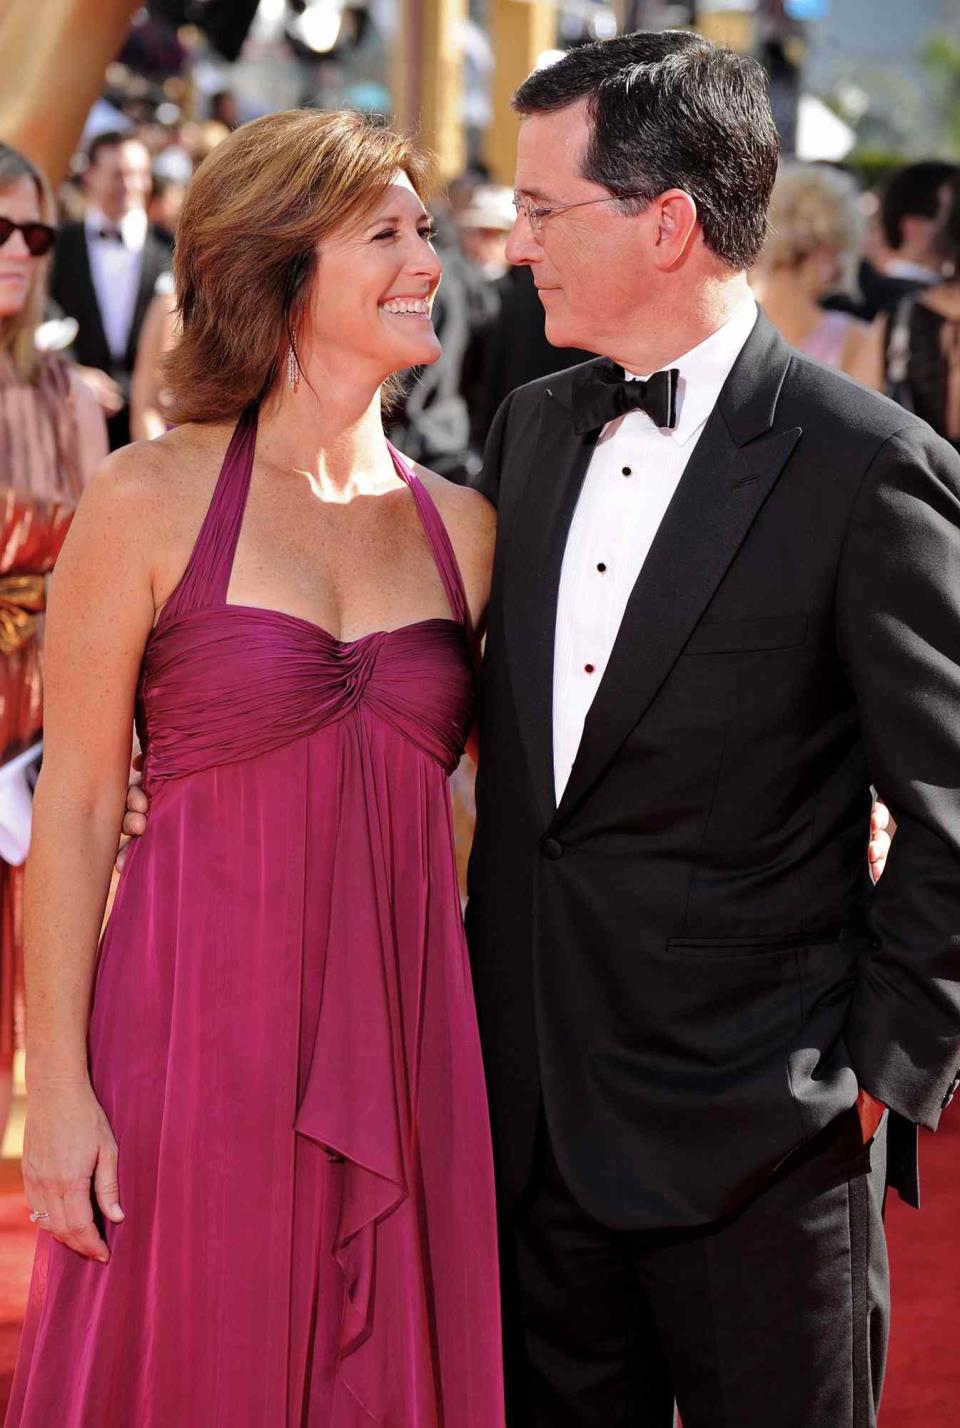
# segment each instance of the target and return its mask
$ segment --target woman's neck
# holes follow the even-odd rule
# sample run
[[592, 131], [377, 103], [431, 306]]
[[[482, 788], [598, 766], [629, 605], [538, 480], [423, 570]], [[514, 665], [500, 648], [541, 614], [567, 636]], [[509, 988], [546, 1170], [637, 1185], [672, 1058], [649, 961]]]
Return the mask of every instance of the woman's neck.
[[265, 404], [260, 421], [258, 457], [279, 470], [305, 473], [328, 500], [346, 501], [359, 492], [391, 484], [397, 479], [384, 436], [379, 387], [346, 382], [324, 374], [320, 380], [307, 369], [292, 390], [286, 380]]

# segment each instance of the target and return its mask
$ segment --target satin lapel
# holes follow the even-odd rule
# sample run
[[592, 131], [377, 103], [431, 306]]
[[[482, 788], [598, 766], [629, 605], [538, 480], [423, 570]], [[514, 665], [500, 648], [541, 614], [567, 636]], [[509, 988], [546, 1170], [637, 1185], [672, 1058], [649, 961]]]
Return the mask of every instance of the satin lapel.
[[[585, 724], [580, 747], [556, 816], [560, 821], [588, 794], [655, 696], [722, 579], [800, 437], [800, 427], [770, 431], [777, 396], [791, 356], [762, 316], [694, 450], [631, 594], [611, 657]], [[758, 429], [768, 433], [754, 438]]]
[[553, 763], [552, 716], [553, 667], [557, 598], [563, 554], [570, 525], [598, 433], [581, 437], [575, 432], [568, 406], [548, 392], [541, 408], [535, 465], [527, 482], [504, 555], [504, 626], [511, 676], [519, 710], [520, 726], [545, 827], [553, 817], [556, 809]]

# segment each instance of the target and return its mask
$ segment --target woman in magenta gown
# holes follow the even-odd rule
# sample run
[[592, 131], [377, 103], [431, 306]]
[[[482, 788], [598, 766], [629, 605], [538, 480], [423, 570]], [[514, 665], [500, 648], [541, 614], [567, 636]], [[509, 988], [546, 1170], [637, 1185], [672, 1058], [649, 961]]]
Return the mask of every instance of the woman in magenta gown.
[[[427, 310], [440, 276], [422, 200], [422, 162], [405, 141], [354, 116], [299, 111], [242, 127], [203, 165], [185, 208], [176, 252], [184, 334], [170, 368], [182, 425], [155, 443], [117, 452], [95, 480], [66, 545], [49, 611], [46, 765], [37, 794], [34, 854], [28, 877], [28, 1128], [24, 1167], [27, 1196], [42, 1229], [7, 1428], [503, 1428], [493, 1183], [484, 1086], [457, 888], [448, 783], [472, 722], [475, 643], [488, 585], [493, 522], [482, 498], [410, 469], [383, 441], [379, 389], [389, 373], [438, 355]], [[144, 748], [151, 823], [127, 860], [98, 958], [95, 945], [124, 798], [133, 704]]]

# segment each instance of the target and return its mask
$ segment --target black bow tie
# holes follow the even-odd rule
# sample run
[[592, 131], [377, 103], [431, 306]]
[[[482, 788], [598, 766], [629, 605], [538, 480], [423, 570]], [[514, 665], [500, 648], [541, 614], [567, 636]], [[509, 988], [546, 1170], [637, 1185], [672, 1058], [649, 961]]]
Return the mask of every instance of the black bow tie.
[[573, 391], [573, 411], [575, 427], [579, 435], [597, 429], [631, 411], [641, 410], [647, 413], [658, 428], [674, 429], [677, 421], [676, 402], [679, 370], [675, 368], [656, 372], [647, 381], [624, 378], [622, 367], [606, 360], [601, 366], [590, 369], [580, 377]]
[[99, 240], [109, 242], [114, 242], [123, 245], [123, 239], [122, 234], [119, 228], [109, 227], [103, 227], [98, 230], [96, 235]]

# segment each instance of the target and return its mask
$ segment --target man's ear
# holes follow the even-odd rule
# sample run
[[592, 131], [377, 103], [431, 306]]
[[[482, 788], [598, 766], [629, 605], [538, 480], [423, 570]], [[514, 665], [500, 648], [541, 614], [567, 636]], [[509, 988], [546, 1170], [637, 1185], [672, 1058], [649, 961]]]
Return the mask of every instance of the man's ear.
[[695, 201], [689, 193], [680, 189], [670, 189], [659, 195], [653, 202], [656, 234], [654, 261], [663, 270], [674, 268], [683, 260], [699, 228], [697, 209]]

